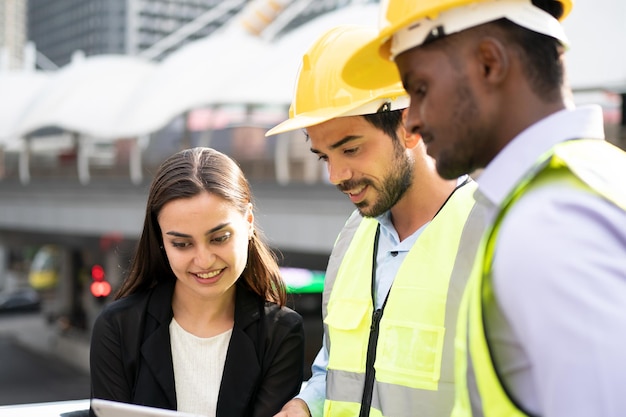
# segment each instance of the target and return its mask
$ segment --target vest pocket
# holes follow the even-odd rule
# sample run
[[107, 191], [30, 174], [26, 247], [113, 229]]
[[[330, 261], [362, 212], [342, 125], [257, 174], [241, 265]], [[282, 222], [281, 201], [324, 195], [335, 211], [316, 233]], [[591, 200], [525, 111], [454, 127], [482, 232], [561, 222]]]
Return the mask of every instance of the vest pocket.
[[445, 330], [444, 326], [436, 326], [423, 323], [415, 323], [396, 320], [383, 320], [381, 324], [376, 363], [376, 376], [379, 381], [408, 386], [421, 389], [436, 390], [440, 376], [443, 346]]
[[336, 369], [354, 372], [364, 372], [369, 332], [369, 318], [372, 312], [371, 302], [366, 300], [350, 299], [343, 299], [338, 303], [329, 303], [327, 316], [324, 321], [328, 328], [331, 346], [328, 367], [332, 369]]

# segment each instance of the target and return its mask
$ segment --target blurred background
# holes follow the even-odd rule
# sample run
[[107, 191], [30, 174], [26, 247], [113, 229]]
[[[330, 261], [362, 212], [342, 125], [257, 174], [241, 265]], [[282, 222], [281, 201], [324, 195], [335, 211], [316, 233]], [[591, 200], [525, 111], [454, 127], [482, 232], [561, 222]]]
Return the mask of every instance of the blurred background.
[[[377, 25], [379, 4], [375, 1], [295, 0], [0, 0], [0, 405], [85, 398], [89, 396], [88, 351], [92, 322], [122, 281], [142, 225], [147, 188], [157, 165], [178, 149], [201, 145], [214, 147], [236, 159], [251, 182], [256, 199], [257, 221], [279, 256], [290, 291], [290, 304], [304, 316], [307, 344], [305, 375], [321, 344], [322, 327], [320, 305], [325, 266], [335, 238], [354, 206], [327, 181], [324, 165], [311, 154], [302, 131], [265, 138], [266, 130], [288, 117], [288, 108], [302, 54], [323, 31], [343, 23]], [[608, 139], [623, 148], [625, 141], [626, 56], [619, 47], [626, 36], [626, 3], [619, 0], [578, 0], [564, 25], [572, 44], [567, 54], [570, 81], [576, 104], [597, 103], [603, 107]]]

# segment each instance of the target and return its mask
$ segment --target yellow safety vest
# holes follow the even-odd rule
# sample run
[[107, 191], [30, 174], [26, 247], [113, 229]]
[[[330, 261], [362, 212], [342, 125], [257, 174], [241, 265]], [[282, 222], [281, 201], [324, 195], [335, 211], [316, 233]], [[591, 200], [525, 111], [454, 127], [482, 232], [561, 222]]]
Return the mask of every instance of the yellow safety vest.
[[493, 302], [494, 295], [491, 283], [491, 270], [496, 240], [499, 228], [506, 213], [521, 195], [533, 187], [558, 178], [566, 178], [572, 185], [600, 195], [626, 211], [626, 189], [622, 180], [626, 177], [626, 153], [605, 141], [581, 139], [563, 142], [557, 145], [539, 159], [534, 168], [518, 185], [505, 201], [493, 224], [487, 231], [480, 244], [470, 279], [469, 279], [460, 309], [457, 330], [456, 376], [457, 380], [457, 395], [452, 417], [523, 417], [527, 416], [513, 401], [507, 394], [497, 375], [488, 344], [483, 324], [483, 307], [485, 302]]
[[[419, 237], [405, 258], [394, 280], [381, 318], [374, 365], [375, 375], [370, 416], [401, 416], [447, 417], [452, 409], [454, 398], [453, 382], [454, 332], [461, 297], [475, 251], [470, 252], [467, 260], [455, 260], [462, 233], [465, 241], [474, 241], [474, 251], [484, 230], [481, 226], [464, 232], [464, 225], [474, 204], [473, 193], [477, 187], [472, 182], [457, 189]], [[353, 215], [342, 232], [333, 251], [326, 277], [323, 311], [329, 356], [324, 416], [358, 416], [363, 393], [366, 369], [366, 360], [373, 310], [371, 289], [374, 243], [378, 222], [374, 219]], [[472, 226], [482, 223], [479, 218]]]

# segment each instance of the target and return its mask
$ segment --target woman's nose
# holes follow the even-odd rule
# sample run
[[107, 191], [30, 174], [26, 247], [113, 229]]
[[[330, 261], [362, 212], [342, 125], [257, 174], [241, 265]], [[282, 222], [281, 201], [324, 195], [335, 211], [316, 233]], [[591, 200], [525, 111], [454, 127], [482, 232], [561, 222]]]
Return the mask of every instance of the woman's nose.
[[195, 261], [199, 267], [206, 268], [210, 267], [213, 263], [215, 258], [215, 254], [208, 245], [199, 245], [196, 252]]

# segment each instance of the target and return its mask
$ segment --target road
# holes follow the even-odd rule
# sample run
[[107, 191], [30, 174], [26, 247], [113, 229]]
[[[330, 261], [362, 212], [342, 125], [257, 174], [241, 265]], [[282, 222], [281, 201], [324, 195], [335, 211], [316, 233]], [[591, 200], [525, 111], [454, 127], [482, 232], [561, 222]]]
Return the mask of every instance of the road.
[[[47, 342], [43, 324], [43, 319], [36, 313], [15, 315], [0, 315], [0, 405], [7, 405], [84, 399], [89, 397], [90, 389], [90, 381], [88, 372], [64, 361], [46, 350], [43, 345], [41, 350], [36, 348], [34, 341], [40, 338], [43, 344]], [[30, 338], [28, 343], [24, 343], [24, 338]]]

